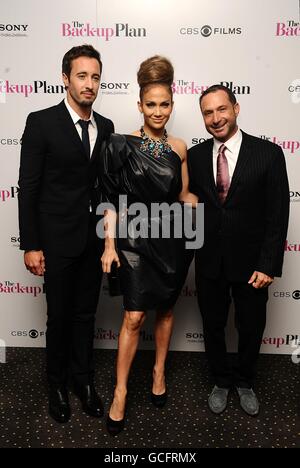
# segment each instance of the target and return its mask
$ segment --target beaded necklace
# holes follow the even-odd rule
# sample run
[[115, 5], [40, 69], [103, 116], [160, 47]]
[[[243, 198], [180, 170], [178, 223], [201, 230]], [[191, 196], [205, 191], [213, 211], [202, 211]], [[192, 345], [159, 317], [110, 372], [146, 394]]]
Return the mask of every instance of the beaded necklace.
[[166, 129], [164, 131], [163, 135], [161, 139], [155, 140], [150, 137], [144, 132], [144, 128], [142, 126], [140, 130], [142, 141], [140, 146], [140, 150], [148, 153], [155, 158], [159, 158], [165, 153], [169, 153], [173, 150], [167, 140], [168, 139], [168, 135]]

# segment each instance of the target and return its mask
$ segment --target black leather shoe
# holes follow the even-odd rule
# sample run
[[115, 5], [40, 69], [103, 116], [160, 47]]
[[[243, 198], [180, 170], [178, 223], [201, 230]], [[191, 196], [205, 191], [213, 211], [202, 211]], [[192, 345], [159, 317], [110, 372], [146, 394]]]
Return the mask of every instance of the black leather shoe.
[[124, 428], [124, 426], [125, 418], [124, 418], [121, 420], [117, 421], [110, 418], [109, 414], [108, 414], [106, 419], [106, 423], [107, 431], [108, 431], [110, 435], [115, 436], [119, 434]]
[[75, 386], [74, 391], [81, 401], [83, 411], [89, 415], [93, 417], [99, 418], [103, 416], [104, 412], [103, 406], [100, 398], [97, 394], [94, 385], [89, 384], [82, 386]]
[[51, 387], [49, 390], [49, 414], [53, 419], [59, 423], [66, 423], [70, 420], [71, 413], [67, 391], [65, 387]]
[[166, 390], [163, 394], [159, 395], [157, 395], [152, 392], [151, 393], [151, 400], [153, 404], [154, 405], [159, 408], [160, 408], [164, 407], [167, 401], [167, 394]]

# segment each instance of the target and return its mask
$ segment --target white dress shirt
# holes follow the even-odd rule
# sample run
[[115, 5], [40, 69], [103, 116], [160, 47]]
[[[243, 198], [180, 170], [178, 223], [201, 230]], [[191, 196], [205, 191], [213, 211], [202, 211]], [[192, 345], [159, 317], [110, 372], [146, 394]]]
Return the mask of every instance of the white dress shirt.
[[241, 145], [242, 141], [242, 133], [239, 128], [234, 135], [230, 139], [224, 143], [214, 138], [213, 151], [213, 166], [214, 178], [216, 182], [217, 166], [217, 160], [219, 148], [223, 144], [226, 146], [225, 155], [227, 159], [229, 172], [230, 182], [232, 178], [236, 165]]
[[[90, 144], [91, 155], [93, 151], [97, 137], [98, 133], [98, 130], [96, 122], [93, 114], [93, 110], [91, 110], [90, 121], [91, 122], [88, 127], [89, 136]], [[65, 97], [64, 102], [68, 110], [73, 121], [76, 129], [77, 129], [80, 139], [82, 140], [82, 129], [78, 121], [83, 119], [75, 112], [69, 104], [66, 97]]]

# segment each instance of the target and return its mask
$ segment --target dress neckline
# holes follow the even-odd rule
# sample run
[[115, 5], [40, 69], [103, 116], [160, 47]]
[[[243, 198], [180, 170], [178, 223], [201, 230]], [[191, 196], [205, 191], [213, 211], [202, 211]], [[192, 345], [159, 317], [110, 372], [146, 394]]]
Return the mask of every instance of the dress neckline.
[[[127, 138], [128, 138], [128, 137], [142, 140], [142, 137], [136, 135], [128, 134], [123, 135]], [[182, 160], [178, 153], [176, 152], [172, 149], [172, 153], [176, 155], [180, 160], [182, 164]]]

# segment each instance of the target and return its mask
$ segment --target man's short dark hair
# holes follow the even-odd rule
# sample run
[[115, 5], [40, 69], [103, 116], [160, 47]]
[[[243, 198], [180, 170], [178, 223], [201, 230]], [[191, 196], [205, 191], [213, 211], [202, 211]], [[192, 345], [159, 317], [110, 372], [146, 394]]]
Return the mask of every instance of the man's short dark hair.
[[84, 57], [95, 58], [99, 62], [100, 68], [100, 75], [102, 71], [102, 64], [100, 54], [92, 45], [85, 44], [80, 46], [76, 46], [70, 49], [64, 56], [62, 62], [62, 72], [70, 79], [70, 75], [72, 66], [72, 61], [80, 57]]
[[230, 101], [233, 105], [237, 103], [237, 101], [235, 95], [230, 88], [220, 84], [216, 84], [207, 88], [201, 95], [199, 99], [200, 106], [201, 106], [202, 98], [211, 93], [218, 92], [216, 91], [222, 90], [227, 94]]

